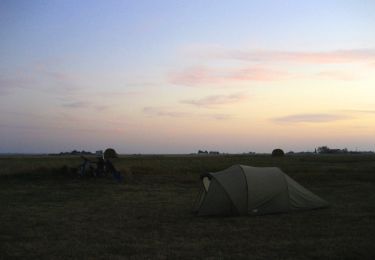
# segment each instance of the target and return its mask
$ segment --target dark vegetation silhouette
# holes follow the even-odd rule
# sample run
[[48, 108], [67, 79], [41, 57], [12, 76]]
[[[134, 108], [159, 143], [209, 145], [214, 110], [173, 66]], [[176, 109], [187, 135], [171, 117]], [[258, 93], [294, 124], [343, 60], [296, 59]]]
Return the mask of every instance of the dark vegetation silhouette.
[[281, 157], [285, 155], [284, 151], [283, 150], [278, 148], [279, 149], [274, 149], [272, 152], [272, 156], [279, 157]]

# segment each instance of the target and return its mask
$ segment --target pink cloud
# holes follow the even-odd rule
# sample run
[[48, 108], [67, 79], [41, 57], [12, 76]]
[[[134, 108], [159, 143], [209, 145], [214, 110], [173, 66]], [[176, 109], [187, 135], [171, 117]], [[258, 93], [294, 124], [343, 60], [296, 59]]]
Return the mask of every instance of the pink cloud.
[[233, 74], [230, 78], [231, 80], [238, 81], [275, 81], [285, 79], [289, 77], [289, 73], [288, 73], [284, 71], [276, 70], [261, 68], [253, 67], [255, 68], [246, 68], [233, 73]]
[[320, 52], [312, 52], [304, 51], [306, 52], [286, 51], [258, 50], [251, 51], [241, 50], [223, 50], [214, 54], [212, 53], [207, 55], [207, 57], [215, 57], [218, 59], [230, 59], [247, 61], [254, 62], [265, 62], [269, 61], [278, 62], [286, 62], [309, 63], [324, 64], [345, 63], [373, 61], [375, 60], [375, 49], [355, 49], [351, 50], [340, 50]]
[[212, 69], [209, 69], [205, 67], [193, 67], [185, 69], [181, 72], [176, 73], [172, 75], [171, 76], [169, 80], [172, 84], [183, 85], [191, 86], [201, 84], [207, 84], [218, 83], [221, 81], [221, 77], [218, 75], [215, 76], [216, 72]]
[[292, 115], [285, 116], [283, 117], [273, 118], [273, 121], [280, 123], [325, 123], [332, 122], [340, 120], [350, 119], [350, 117], [344, 115], [338, 114], [294, 114]]
[[[223, 48], [198, 46], [189, 51], [189, 57], [195, 57], [201, 59], [202, 62], [209, 62], [212, 60], [220, 60], [220, 62], [244, 61], [246, 62], [264, 64], [262, 65], [255, 65], [242, 68], [216, 68], [204, 66], [191, 67], [178, 72], [172, 73], [169, 78], [169, 82], [173, 84], [189, 86], [210, 85], [218, 85], [257, 81], [275, 81], [293, 78], [299, 74], [294, 73], [289, 73], [282, 69], [274, 69], [269, 66], [273, 66], [288, 63], [295, 63], [294, 67], [306, 64], [317, 64], [315, 65], [335, 64], [364, 63], [370, 67], [375, 65], [375, 49], [358, 49], [346, 50], [320, 51], [284, 51], [262, 50], [231, 50]], [[337, 70], [335, 71], [323, 71], [312, 76], [312, 77], [339, 80], [353, 80], [357, 79], [357, 75], [347, 72]]]
[[315, 63], [343, 63], [360, 62], [370, 60], [375, 60], [375, 50], [369, 49], [360, 49], [358, 50], [340, 50], [328, 52], [315, 52], [307, 53], [309, 52], [301, 53], [296, 53], [290, 56], [293, 58], [297, 61]]
[[289, 73], [280, 70], [276, 70], [259, 67], [250, 67], [238, 69], [216, 69], [204, 67], [196, 67], [190, 68], [174, 74], [170, 76], [169, 82], [176, 85], [195, 86], [205, 84], [227, 84], [239, 82], [260, 81], [275, 81], [285, 79], [289, 77]]
[[235, 93], [237, 94], [225, 95], [214, 95], [205, 97], [200, 99], [182, 100], [181, 103], [189, 104], [192, 105], [200, 107], [216, 107], [216, 106], [232, 104], [241, 102], [247, 99], [248, 97], [246, 94], [242, 93]]

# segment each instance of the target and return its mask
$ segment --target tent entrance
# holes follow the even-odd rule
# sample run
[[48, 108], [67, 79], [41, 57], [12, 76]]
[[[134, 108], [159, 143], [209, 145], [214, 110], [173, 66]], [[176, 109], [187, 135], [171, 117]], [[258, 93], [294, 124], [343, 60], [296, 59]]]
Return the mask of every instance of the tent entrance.
[[206, 176], [205, 178], [204, 176], [202, 181], [204, 186], [205, 191], [208, 192], [208, 191], [210, 184], [211, 181], [210, 178]]

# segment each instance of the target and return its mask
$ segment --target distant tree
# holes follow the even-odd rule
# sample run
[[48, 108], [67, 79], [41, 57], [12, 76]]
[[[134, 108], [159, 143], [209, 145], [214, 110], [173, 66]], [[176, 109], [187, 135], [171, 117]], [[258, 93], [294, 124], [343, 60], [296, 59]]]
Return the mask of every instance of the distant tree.
[[274, 149], [272, 152], [272, 156], [275, 156], [280, 157], [285, 155], [284, 151], [283, 150], [278, 148], [279, 149]]
[[322, 146], [317, 148], [317, 152], [320, 154], [324, 154], [331, 153], [331, 149], [326, 146]]
[[114, 150], [116, 149], [111, 148], [107, 148], [104, 152], [103, 156], [106, 160], [109, 159], [114, 158], [118, 158], [118, 155], [116, 151]]
[[341, 149], [333, 149], [329, 148], [326, 146], [322, 146], [317, 148], [317, 152], [320, 154], [345, 154], [349, 153], [348, 149], [347, 148]]

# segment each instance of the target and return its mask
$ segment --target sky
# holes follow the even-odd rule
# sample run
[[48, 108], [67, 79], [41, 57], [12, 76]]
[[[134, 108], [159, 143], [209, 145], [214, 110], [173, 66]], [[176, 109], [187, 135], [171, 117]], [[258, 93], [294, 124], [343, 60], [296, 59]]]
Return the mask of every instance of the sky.
[[375, 150], [375, 1], [357, 0], [274, 1], [226, 0], [157, 1], [135, 0], [78, 1], [64, 0], [0, 0], [0, 153], [52, 153], [76, 149], [94, 151], [112, 147], [123, 154], [144, 153], [192, 153], [200, 149], [232, 153], [253, 152], [271, 152], [275, 147], [287, 151], [311, 151], [320, 146], [353, 150]]

